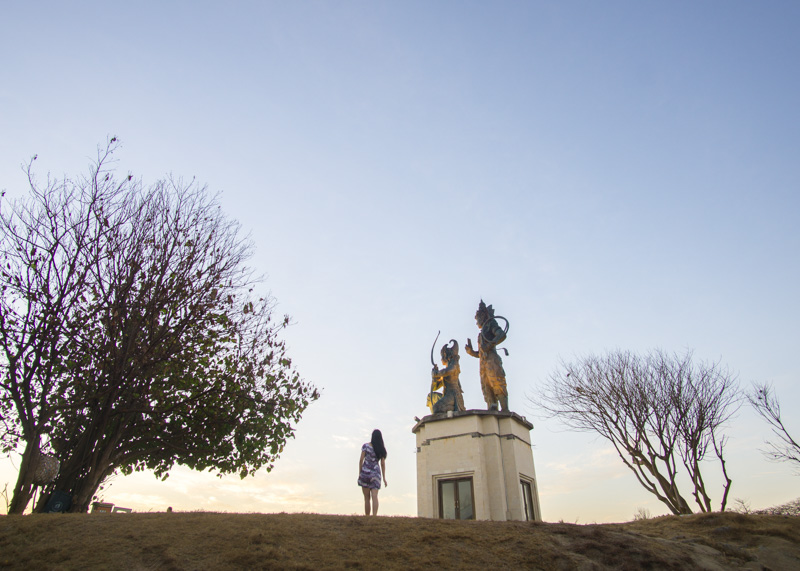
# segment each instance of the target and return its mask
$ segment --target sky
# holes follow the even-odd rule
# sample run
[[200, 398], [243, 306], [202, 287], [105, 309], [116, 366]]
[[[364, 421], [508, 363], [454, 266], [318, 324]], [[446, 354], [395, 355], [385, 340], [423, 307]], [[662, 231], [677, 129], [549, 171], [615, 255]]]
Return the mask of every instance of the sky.
[[[534, 423], [531, 435], [543, 519], [581, 523], [628, 521], [640, 508], [658, 516], [668, 509], [639, 485], [608, 443], [591, 434], [569, 432], [558, 419], [544, 419], [528, 398], [564, 360], [613, 350], [693, 352], [697, 360], [720, 361], [731, 369], [745, 388], [755, 381], [773, 383], [785, 412], [800, 406], [800, 300], [800, 160], [799, 3], [790, 1], [524, 1], [387, 1], [71, 2], [0, 0], [0, 189], [21, 197], [28, 189], [22, 166], [36, 153], [38, 173], [73, 176], [86, 172], [98, 146], [114, 135], [123, 143], [117, 168], [151, 183], [169, 174], [203, 182], [255, 243], [252, 264], [293, 324], [284, 335], [300, 375], [322, 390], [322, 397], [308, 409], [274, 469], [243, 480], [176, 468], [163, 483], [149, 473], [114, 477], [100, 493], [104, 500], [139, 511], [185, 511], [361, 513], [364, 499], [356, 483], [360, 447], [378, 427], [386, 440], [388, 486], [379, 493], [381, 515], [416, 516], [415, 417], [427, 414], [431, 345], [439, 330], [442, 340], [476, 338], [475, 311], [482, 298], [510, 321], [505, 362], [511, 409]], [[756, 509], [794, 500], [800, 481], [792, 466], [768, 462], [759, 451], [770, 429], [745, 406], [726, 427], [731, 494]], [[461, 379], [467, 408], [483, 408], [477, 360], [463, 355]], [[0, 461], [0, 483], [13, 488], [18, 457]], [[723, 483], [716, 465], [708, 464], [706, 480], [718, 506]], [[785, 419], [795, 438], [800, 432], [797, 415]]]

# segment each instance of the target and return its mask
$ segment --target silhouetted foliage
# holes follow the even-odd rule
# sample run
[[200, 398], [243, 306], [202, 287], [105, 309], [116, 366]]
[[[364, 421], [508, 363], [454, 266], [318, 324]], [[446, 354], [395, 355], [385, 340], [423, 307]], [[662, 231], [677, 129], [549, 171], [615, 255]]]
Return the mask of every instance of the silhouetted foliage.
[[42, 453], [54, 455], [62, 462], [57, 478], [45, 486], [36, 510], [42, 510], [51, 490], [65, 490], [73, 496], [73, 511], [85, 511], [100, 484], [115, 472], [128, 473], [149, 468], [164, 479], [174, 464], [245, 476], [262, 467], [271, 468], [305, 408], [320, 395], [297, 375], [278, 335], [289, 319], [274, 320], [272, 299], [252, 294], [258, 281], [246, 265], [253, 249], [240, 235], [238, 224], [225, 218], [215, 198], [197, 183], [167, 178], [147, 187], [129, 175], [118, 181], [110, 167], [118, 143], [113, 138], [99, 154], [87, 177], [38, 184], [28, 164], [30, 194], [25, 200], [3, 204], [0, 220], [0, 368], [0, 417], [4, 452], [23, 448], [19, 475], [9, 512], [22, 513], [35, 487], [33, 474]]
[[723, 452], [726, 439], [721, 433], [724, 423], [739, 409], [740, 393], [735, 376], [717, 363], [693, 363], [690, 351], [683, 355], [672, 355], [656, 350], [641, 356], [625, 351], [615, 351], [603, 356], [587, 356], [570, 363], [563, 363], [539, 392], [531, 397], [532, 402], [549, 416], [557, 418], [573, 429], [597, 433], [611, 442], [625, 465], [633, 471], [641, 485], [677, 514], [693, 513], [678, 487], [679, 476], [686, 476], [692, 487], [692, 494], [701, 511], [713, 511], [702, 472], [703, 463], [712, 452], [718, 460], [724, 482], [720, 510], [724, 511], [731, 482], [726, 470]]

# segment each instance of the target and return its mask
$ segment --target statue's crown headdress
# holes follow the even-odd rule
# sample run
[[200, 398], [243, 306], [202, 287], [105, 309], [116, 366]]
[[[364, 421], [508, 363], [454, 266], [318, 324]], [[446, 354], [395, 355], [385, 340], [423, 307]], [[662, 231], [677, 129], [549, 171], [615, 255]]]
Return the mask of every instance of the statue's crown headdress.
[[442, 357], [446, 357], [448, 360], [452, 360], [454, 357], [458, 359], [459, 347], [458, 342], [454, 339], [450, 339], [450, 345], [446, 344], [442, 346], [440, 353]]
[[481, 298], [481, 300], [478, 309], [476, 313], [476, 318], [481, 317], [488, 319], [494, 317], [494, 311], [491, 305], [487, 306]]

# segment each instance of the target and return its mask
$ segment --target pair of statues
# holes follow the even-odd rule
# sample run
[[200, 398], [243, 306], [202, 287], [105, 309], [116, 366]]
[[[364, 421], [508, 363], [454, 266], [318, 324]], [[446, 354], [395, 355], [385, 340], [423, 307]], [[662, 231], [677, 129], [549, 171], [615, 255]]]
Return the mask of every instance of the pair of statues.
[[[508, 411], [508, 396], [505, 375], [500, 356], [495, 348], [506, 339], [509, 322], [500, 316], [495, 316], [492, 306], [486, 306], [482, 299], [475, 315], [476, 322], [480, 330], [477, 341], [477, 351], [472, 345], [471, 339], [467, 339], [466, 350], [468, 354], [480, 359], [480, 376], [483, 395], [489, 410], [497, 410]], [[451, 339], [450, 343], [443, 346], [440, 351], [443, 370], [434, 364], [432, 354], [431, 359], [433, 366], [431, 391], [428, 397], [428, 405], [433, 413], [465, 410], [460, 382], [459, 347], [456, 340]], [[506, 323], [505, 329], [501, 328], [495, 318], [503, 319]], [[442, 393], [434, 392], [441, 388], [445, 389]]]

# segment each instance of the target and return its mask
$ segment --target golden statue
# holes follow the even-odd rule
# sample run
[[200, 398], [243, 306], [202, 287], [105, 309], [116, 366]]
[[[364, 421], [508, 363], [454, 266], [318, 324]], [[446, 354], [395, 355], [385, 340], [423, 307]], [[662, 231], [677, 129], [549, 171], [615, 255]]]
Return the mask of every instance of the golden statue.
[[[428, 405], [433, 413], [439, 413], [451, 411], [464, 411], [463, 393], [459, 378], [460, 372], [458, 343], [453, 338], [450, 345], [444, 344], [441, 349], [441, 359], [444, 369], [439, 369], [437, 365], [433, 364], [431, 390], [428, 400]], [[443, 387], [444, 393], [433, 392]]]
[[[505, 373], [502, 365], [502, 361], [495, 348], [506, 339], [508, 328], [508, 321], [500, 316], [495, 316], [491, 305], [487, 306], [481, 299], [478, 310], [475, 315], [476, 322], [481, 331], [478, 337], [478, 348], [477, 352], [472, 346], [471, 339], [467, 339], [466, 350], [469, 355], [480, 359], [480, 375], [482, 391], [489, 410], [498, 410], [498, 404], [502, 411], [508, 411], [508, 397]], [[496, 317], [506, 322], [506, 329], [502, 329], [496, 321]]]

